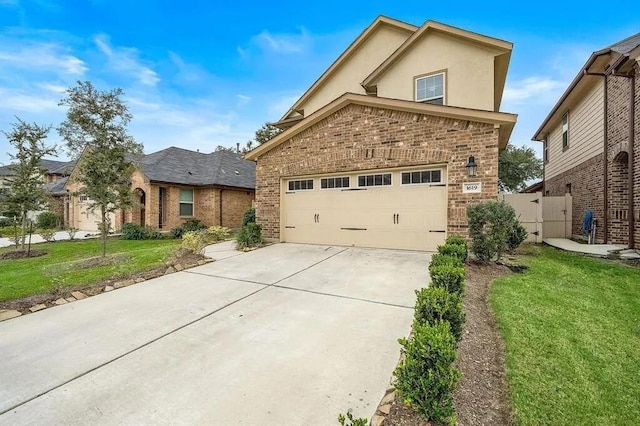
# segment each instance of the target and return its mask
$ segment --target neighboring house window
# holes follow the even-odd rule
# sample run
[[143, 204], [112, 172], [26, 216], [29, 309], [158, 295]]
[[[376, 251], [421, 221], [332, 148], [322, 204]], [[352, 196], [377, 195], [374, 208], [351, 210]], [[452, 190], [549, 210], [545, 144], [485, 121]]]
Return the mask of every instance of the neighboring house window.
[[565, 194], [567, 194], [571, 195], [572, 191], [572, 187], [571, 183], [569, 183], [565, 185]]
[[80, 195], [79, 197], [79, 201], [82, 202], [87, 202], [89, 199], [90, 198], [86, 195]]
[[307, 179], [305, 180], [299, 180], [289, 181], [288, 184], [289, 191], [304, 190], [312, 190], [313, 188], [313, 179]]
[[402, 176], [402, 185], [413, 184], [426, 184], [441, 183], [442, 179], [442, 170], [425, 170], [423, 171], [403, 172], [401, 178]]
[[415, 95], [416, 101], [440, 105], [444, 105], [444, 98], [445, 76], [444, 72], [438, 74], [422, 77], [416, 79]]
[[329, 178], [321, 178], [321, 189], [347, 188], [350, 186], [350, 181], [349, 177], [333, 177]]
[[386, 186], [391, 185], [391, 176], [390, 172], [385, 174], [378, 174], [366, 175], [358, 176], [358, 187], [379, 186]]
[[193, 203], [194, 205], [194, 191], [189, 189], [180, 189], [180, 197], [179, 210], [180, 216], [193, 216], [194, 208]]
[[566, 150], [569, 146], [569, 113], [568, 111], [563, 115], [562, 122], [562, 142], [563, 150]]
[[545, 138], [543, 141], [543, 155], [544, 163], [548, 163], [549, 162], [548, 143], [548, 138]]

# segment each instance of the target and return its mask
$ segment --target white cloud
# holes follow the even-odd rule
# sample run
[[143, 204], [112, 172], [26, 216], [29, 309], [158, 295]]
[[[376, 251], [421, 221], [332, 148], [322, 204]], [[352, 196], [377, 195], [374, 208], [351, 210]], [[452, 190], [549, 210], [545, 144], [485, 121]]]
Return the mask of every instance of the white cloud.
[[[304, 28], [300, 28], [300, 33], [272, 33], [265, 30], [251, 38], [251, 43], [256, 45], [264, 51], [268, 51], [280, 54], [299, 54], [308, 51], [311, 46], [311, 36]], [[240, 55], [244, 56], [245, 50], [238, 48]]]
[[0, 87], [0, 99], [3, 99], [0, 103], [0, 110], [8, 111], [15, 115], [19, 113], [44, 113], [59, 110], [58, 103], [61, 97], [50, 93], [42, 93], [42, 91], [35, 91], [23, 89], [18, 89], [4, 88]]
[[559, 92], [567, 85], [565, 83], [548, 77], [532, 76], [513, 82], [508, 82], [504, 91], [503, 97], [504, 103], [519, 104], [534, 99], [546, 101], [551, 97], [557, 97]]
[[142, 84], [148, 86], [155, 86], [160, 80], [158, 74], [149, 67], [143, 64], [139, 57], [139, 52], [136, 48], [122, 47], [115, 47], [110, 44], [109, 37], [105, 34], [99, 34], [94, 37], [94, 41], [99, 50], [108, 58], [111, 66], [115, 70], [132, 76]]
[[300, 97], [300, 94], [286, 94], [271, 102], [268, 107], [268, 111], [273, 122], [283, 116]]
[[85, 62], [77, 57], [68, 53], [63, 47], [53, 43], [17, 43], [5, 42], [0, 45], [0, 68], [6, 68], [10, 67], [15, 69], [28, 70], [34, 72], [40, 71], [45, 72], [55, 72], [59, 74], [78, 76], [84, 75], [88, 68]]

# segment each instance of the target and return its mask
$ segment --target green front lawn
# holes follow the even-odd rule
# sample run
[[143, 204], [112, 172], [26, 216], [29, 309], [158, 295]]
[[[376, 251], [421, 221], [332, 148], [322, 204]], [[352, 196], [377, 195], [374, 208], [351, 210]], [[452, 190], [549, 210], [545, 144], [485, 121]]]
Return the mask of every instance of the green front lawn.
[[533, 255], [520, 257], [519, 261], [531, 267], [523, 274], [513, 274], [495, 281], [489, 298], [505, 341], [508, 379], [516, 423], [523, 425], [573, 425], [584, 424], [619, 425], [636, 424], [640, 416], [640, 270], [608, 261], [563, 252], [544, 246]]
[[[72, 241], [65, 241], [32, 245], [32, 250], [43, 250], [48, 253], [44, 256], [26, 259], [8, 260], [0, 260], [0, 302], [47, 292], [55, 285], [70, 286], [93, 284], [107, 279], [116, 278], [139, 272], [150, 270], [162, 265], [164, 260], [179, 246], [180, 240], [146, 240], [142, 241], [110, 240], [107, 246], [107, 256], [117, 256], [117, 261], [110, 265], [81, 268], [83, 260], [101, 256], [101, 243], [97, 240]], [[14, 249], [9, 248], [0, 249], [0, 254]]]

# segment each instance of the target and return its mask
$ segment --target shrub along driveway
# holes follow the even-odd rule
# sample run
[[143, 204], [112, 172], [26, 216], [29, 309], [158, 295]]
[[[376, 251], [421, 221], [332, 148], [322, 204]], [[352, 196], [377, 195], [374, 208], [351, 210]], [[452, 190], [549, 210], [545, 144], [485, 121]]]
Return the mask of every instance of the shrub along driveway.
[[164, 423], [205, 424], [335, 424], [338, 413], [352, 408], [357, 416], [371, 416], [385, 391], [400, 353], [397, 338], [408, 334], [413, 317], [414, 290], [427, 284], [429, 253], [287, 244], [278, 244], [123, 289], [0, 323], [0, 351], [3, 355], [0, 372], [0, 424], [25, 424], [42, 417], [51, 423], [80, 424]]

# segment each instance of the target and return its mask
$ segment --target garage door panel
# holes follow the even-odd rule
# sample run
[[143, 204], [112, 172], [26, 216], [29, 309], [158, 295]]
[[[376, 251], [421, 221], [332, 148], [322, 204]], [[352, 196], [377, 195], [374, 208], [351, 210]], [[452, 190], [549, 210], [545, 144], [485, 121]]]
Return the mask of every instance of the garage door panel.
[[320, 177], [315, 178], [315, 190], [288, 192], [284, 193], [283, 224], [283, 241], [293, 242], [421, 250], [433, 250], [446, 239], [447, 211], [447, 187], [442, 185], [399, 185], [401, 172], [393, 172], [392, 185], [387, 186], [358, 188], [353, 187], [357, 181], [357, 174], [351, 174], [352, 189], [318, 189]]

